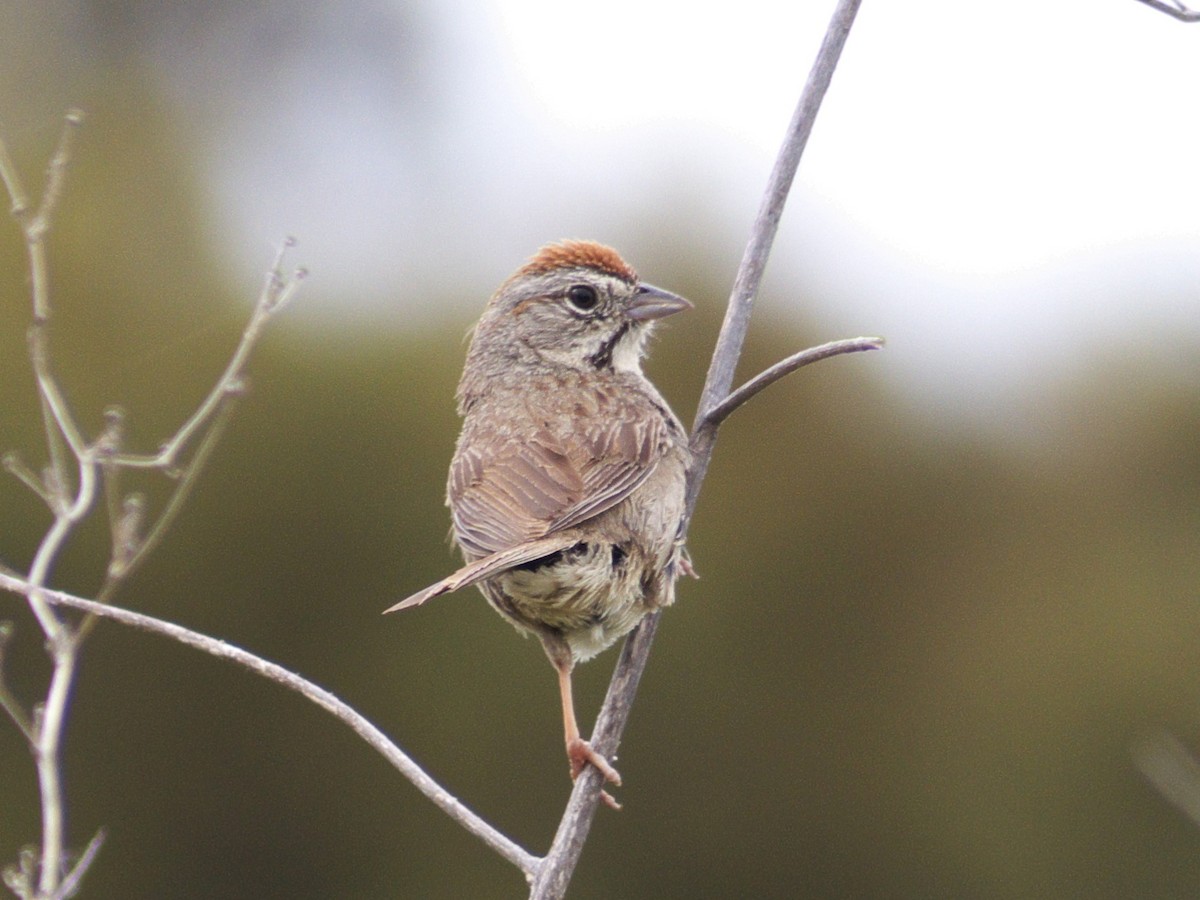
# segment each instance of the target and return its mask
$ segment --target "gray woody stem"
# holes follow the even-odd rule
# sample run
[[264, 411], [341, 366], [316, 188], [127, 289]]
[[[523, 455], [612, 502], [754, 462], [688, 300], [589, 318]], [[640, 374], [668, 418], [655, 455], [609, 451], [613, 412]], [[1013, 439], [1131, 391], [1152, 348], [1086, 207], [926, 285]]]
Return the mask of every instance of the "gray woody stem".
[[[64, 186], [72, 139], [83, 118], [79, 111], [71, 111], [50, 163], [40, 202], [33, 206], [5, 144], [0, 141], [0, 178], [12, 201], [11, 211], [25, 239], [33, 313], [29, 336], [29, 350], [43, 416], [50, 465], [40, 477], [14, 454], [6, 454], [2, 464], [46, 504], [54, 520], [39, 544], [22, 589], [44, 634], [52, 669], [45, 697], [34, 713], [27, 715], [0, 675], [0, 705], [27, 738], [36, 766], [42, 815], [42, 835], [39, 861], [24, 852], [18, 867], [5, 869], [6, 882], [21, 896], [62, 899], [74, 893], [104, 839], [99, 833], [71, 869], [66, 870], [66, 807], [62, 779], [62, 740], [81, 648], [94, 620], [88, 617], [76, 624], [53, 609], [46, 588], [52, 569], [71, 536], [92, 510], [102, 487], [108, 499], [113, 552], [99, 599], [106, 600], [156, 543], [191, 488], [235, 396], [240, 391], [244, 366], [268, 319], [287, 304], [304, 276], [302, 270], [284, 277], [279, 266], [288, 241], [280, 251], [236, 352], [207, 398], [156, 455], [141, 457], [120, 453], [120, 414], [110, 410], [103, 433], [90, 443], [76, 422], [51, 370], [48, 332], [52, 311], [45, 239]], [[145, 537], [140, 536], [142, 505], [136, 494], [121, 499], [116, 488], [118, 470], [123, 467], [155, 468], [171, 475], [182, 452], [203, 432], [199, 447], [181, 471], [170, 500]]]
[[[42, 814], [42, 840], [36, 892], [40, 897], [58, 894], [64, 867], [65, 809], [61, 773], [61, 743], [69, 699], [77, 666], [78, 640], [70, 625], [60, 620], [41, 594], [54, 562], [70, 534], [88, 512], [96, 493], [97, 468], [86, 460], [83, 440], [49, 371], [46, 325], [50, 315], [48, 265], [44, 240], [55, 205], [61, 196], [73, 134], [82, 119], [76, 110], [66, 116], [66, 123], [48, 168], [46, 184], [37, 208], [32, 207], [5, 146], [0, 143], [0, 176], [12, 201], [11, 211], [24, 236], [33, 304], [33, 323], [29, 332], [30, 356], [38, 386], [51, 463], [39, 494], [47, 502], [54, 521], [39, 545], [31, 565], [26, 596], [46, 638], [46, 649], [53, 666], [47, 693], [39, 711], [30, 720], [31, 749], [36, 765]], [[77, 489], [73, 492], [61, 440], [65, 440], [77, 464]], [[16, 700], [8, 695], [5, 706], [13, 716]]]
[[[761, 384], [750, 383], [739, 392], [740, 398], [730, 404], [729, 392], [748, 327], [753, 303], [799, 161], [855, 17], [862, 0], [839, 0], [779, 153], [735, 281], [700, 403], [691, 438], [693, 464], [689, 472], [685, 518], [679, 538], [683, 539], [712, 455], [719, 422], [746, 399], [786, 372], [787, 360], [760, 376]], [[601, 774], [592, 766], [580, 774], [550, 850], [532, 887], [531, 900], [561, 898], [565, 893], [581, 853], [599, 800]], [[658, 613], [648, 616], [628, 639], [620, 657], [591, 742], [605, 757], [614, 758], [648, 656], [658, 621]], [[857, 345], [849, 350], [869, 348]]]
[[764, 389], [799, 368], [837, 355], [868, 350], [881, 349], [885, 343], [881, 337], [860, 337], [830, 342], [794, 354], [771, 366], [729, 394], [725, 399], [709, 409], [696, 426], [696, 430], [707, 429], [716, 430], [732, 412], [739, 408]]
[[1179, 0], [1138, 0], [1142, 3], [1156, 10], [1164, 13], [1180, 21], [1187, 22], [1195, 22], [1200, 21], [1200, 11], [1191, 10]]
[[[539, 860], [489, 825], [439, 785], [368, 720], [333, 694], [293, 672], [231, 644], [154, 617], [106, 604], [98, 603], [58, 591], [43, 589], [41, 594], [49, 604], [66, 606], [166, 637], [213, 655], [239, 664], [302, 695], [328, 711], [348, 725], [440, 808], [529, 877], [537, 870]], [[0, 588], [27, 594], [31, 587], [27, 582], [0, 572]]]

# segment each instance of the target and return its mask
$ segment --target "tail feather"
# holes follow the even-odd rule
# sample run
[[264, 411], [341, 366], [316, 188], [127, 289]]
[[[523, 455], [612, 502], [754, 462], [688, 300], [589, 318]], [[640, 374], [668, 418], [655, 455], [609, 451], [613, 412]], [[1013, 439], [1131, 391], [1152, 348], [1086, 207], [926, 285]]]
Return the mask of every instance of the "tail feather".
[[384, 614], [418, 606], [437, 596], [455, 591], [510, 569], [566, 549], [577, 542], [577, 538], [556, 535], [524, 543], [489, 555], [464, 566], [449, 576], [410, 596], [385, 610]]

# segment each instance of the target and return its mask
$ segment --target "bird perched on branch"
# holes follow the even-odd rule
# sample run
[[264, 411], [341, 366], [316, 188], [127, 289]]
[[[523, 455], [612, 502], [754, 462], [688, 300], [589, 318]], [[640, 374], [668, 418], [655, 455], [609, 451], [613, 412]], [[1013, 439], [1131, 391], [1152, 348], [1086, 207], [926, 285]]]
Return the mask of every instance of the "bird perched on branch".
[[686, 563], [678, 537], [689, 461], [688, 440], [682, 425], [639, 367], [654, 322], [692, 306], [686, 299], [640, 281], [635, 271], [612, 249], [586, 240], [548, 244], [504, 282], [489, 301], [474, 332], [456, 397], [463, 425], [449, 473], [447, 495], [455, 540], [468, 563], [450, 576], [394, 605], [387, 612], [420, 605], [431, 598], [475, 583], [493, 607], [521, 631], [537, 635], [558, 675], [571, 778], [591, 763], [612, 783], [620, 785], [618, 771], [579, 734], [571, 692], [573, 665], [593, 657], [633, 629], [647, 613], [673, 602], [675, 577]]

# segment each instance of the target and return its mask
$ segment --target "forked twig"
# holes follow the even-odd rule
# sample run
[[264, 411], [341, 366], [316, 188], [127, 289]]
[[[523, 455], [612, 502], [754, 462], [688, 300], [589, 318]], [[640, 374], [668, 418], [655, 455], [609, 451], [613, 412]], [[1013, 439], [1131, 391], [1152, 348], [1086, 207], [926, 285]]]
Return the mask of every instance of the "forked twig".
[[75, 864], [65, 877], [57, 893], [57, 897], [65, 900], [76, 895], [81, 885], [82, 879], [95, 859], [106, 838], [106, 833], [104, 829], [100, 829], [93, 837]]
[[174, 467], [180, 453], [200, 429], [208, 425], [227, 400], [242, 391], [242, 377], [250, 354], [260, 338], [267, 321], [289, 303], [307, 276], [307, 269], [297, 269], [290, 278], [282, 275], [282, 261], [284, 256], [295, 244], [295, 239], [288, 237], [281, 245], [266, 280], [251, 318], [235, 351], [220, 378], [192, 415], [185, 421], [174, 435], [162, 445], [157, 453], [146, 455], [117, 453], [108, 458], [113, 463], [132, 468], [154, 468], [169, 469]]
[[[295, 243], [289, 239], [281, 248], [236, 351], [210, 394], [156, 455], [140, 456], [121, 453], [120, 414], [107, 412], [105, 429], [95, 441], [89, 441], [76, 421], [51, 369], [48, 331], [52, 311], [45, 239], [64, 187], [73, 137], [83, 118], [79, 111], [70, 111], [48, 168], [45, 186], [35, 209], [4, 143], [0, 140], [0, 180], [10, 195], [12, 213], [24, 235], [32, 305], [32, 323], [28, 332], [29, 352], [42, 413], [49, 464], [40, 478], [12, 452], [4, 455], [3, 466], [46, 504], [53, 520], [34, 553], [22, 590], [43, 632], [52, 667], [45, 697], [30, 715], [0, 677], [0, 704], [29, 741], [37, 772], [42, 814], [40, 859], [5, 871], [22, 886], [17, 892], [44, 900], [56, 900], [73, 894], [101, 844], [100, 834], [91, 842], [78, 863], [66, 872], [65, 827], [66, 808], [61, 771], [63, 734], [81, 646], [95, 620], [86, 617], [78, 624], [51, 607], [46, 592], [50, 574], [69, 538], [92, 511], [102, 488], [106, 498], [112, 535], [112, 554], [99, 598], [105, 601], [156, 544], [178, 511], [207, 458], [234, 397], [241, 392], [243, 369], [268, 319], [288, 303], [305, 275], [301, 269], [287, 277], [281, 272], [282, 254]], [[202, 431], [203, 435], [166, 505], [142, 538], [144, 505], [139, 495], [119, 496], [118, 478], [121, 467], [152, 468], [174, 475], [180, 455]]]
[[767, 387], [791, 373], [804, 366], [838, 355], [855, 352], [880, 349], [885, 345], [883, 339], [876, 337], [861, 337], [830, 342], [794, 354], [771, 366], [733, 391], [722, 401], [709, 409], [697, 425], [697, 430], [704, 428], [717, 429], [731, 413]]
[[[862, 0], [839, 0], [779, 153], [737, 274], [703, 391], [691, 437], [693, 460], [688, 476], [685, 515], [678, 538], [683, 541], [711, 457], [719, 423], [760, 389], [803, 363], [803, 353], [782, 362], [745, 385], [733, 400], [730, 389], [749, 323], [751, 311], [784, 206], [807, 139]], [[530, 896], [534, 900], [563, 897], [582, 851], [600, 796], [600, 772], [589, 766], [578, 776], [568, 806]], [[656, 612], [646, 617], [625, 642], [592, 736], [592, 745], [605, 757], [613, 759], [650, 651], [660, 614]], [[834, 352], [849, 352], [870, 347], [853, 345]]]

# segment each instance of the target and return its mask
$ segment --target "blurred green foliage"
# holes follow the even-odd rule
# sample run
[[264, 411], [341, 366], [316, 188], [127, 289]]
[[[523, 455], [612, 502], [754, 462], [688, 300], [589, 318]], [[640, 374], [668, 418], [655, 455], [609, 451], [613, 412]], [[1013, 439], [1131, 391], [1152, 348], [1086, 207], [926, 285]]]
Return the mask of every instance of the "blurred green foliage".
[[[1200, 582], [1200, 394], [1145, 358], [1098, 360], [1091, 379], [1046, 387], [1045, 420], [1033, 437], [1005, 438], [917, 411], [889, 387], [889, 356], [935, 349], [893, 346], [881, 353], [826, 362], [773, 388], [726, 424], [692, 530], [691, 551], [702, 580], [685, 582], [665, 619], [620, 756], [623, 814], [600, 813], [573, 887], [573, 897], [1176, 897], [1200, 885], [1200, 834], [1145, 785], [1131, 763], [1130, 744], [1163, 724], [1193, 739], [1200, 710], [1197, 586]], [[536, 644], [521, 641], [470, 591], [385, 620], [380, 610], [452, 569], [442, 485], [457, 426], [452, 404], [467, 320], [415, 333], [352, 325], [336, 331], [289, 312], [272, 329], [251, 366], [252, 387], [180, 521], [117, 602], [230, 640], [309, 676], [363, 711], [466, 802], [536, 853], [546, 848], [568, 793], [553, 675]], [[70, 843], [77, 849], [102, 825], [109, 838], [86, 883], [84, 897], [516, 897], [524, 892], [521, 877], [443, 817], [340, 724], [274, 685], [164, 640], [102, 622], [87, 646], [67, 737]], [[54, 363], [79, 418], [93, 434], [109, 402], [128, 409], [133, 443], [150, 450], [194, 407], [226, 362], [257, 286], [229, 284], [212, 258], [183, 136], [135, 77], [90, 98], [89, 119], [52, 237]], [[649, 369], [685, 420], [691, 417], [726, 286], [708, 260], [738, 255], [726, 245], [638, 263], [650, 280], [692, 296], [699, 309], [664, 328]], [[0, 447], [41, 465], [41, 428], [24, 345], [29, 301], [18, 233], [0, 229]], [[8, 861], [39, 833], [36, 780], [17, 730], [0, 722], [0, 857]], [[45, 511], [11, 478], [0, 479], [0, 562], [22, 568], [49, 522]], [[15, 693], [32, 703], [47, 674], [35, 623], [18, 598], [1, 597], [0, 617], [17, 623], [5, 675]], [[54, 584], [86, 595], [97, 587], [108, 547], [97, 516], [60, 560]], [[819, 337], [771, 315], [765, 299], [741, 369], [748, 374]], [[586, 722], [599, 705], [615, 653], [579, 670], [577, 703]], [[49, 124], [15, 147], [34, 184], [56, 132]], [[297, 302], [352, 303], [320, 295], [319, 274]], [[162, 484], [136, 485], [161, 500]]]

